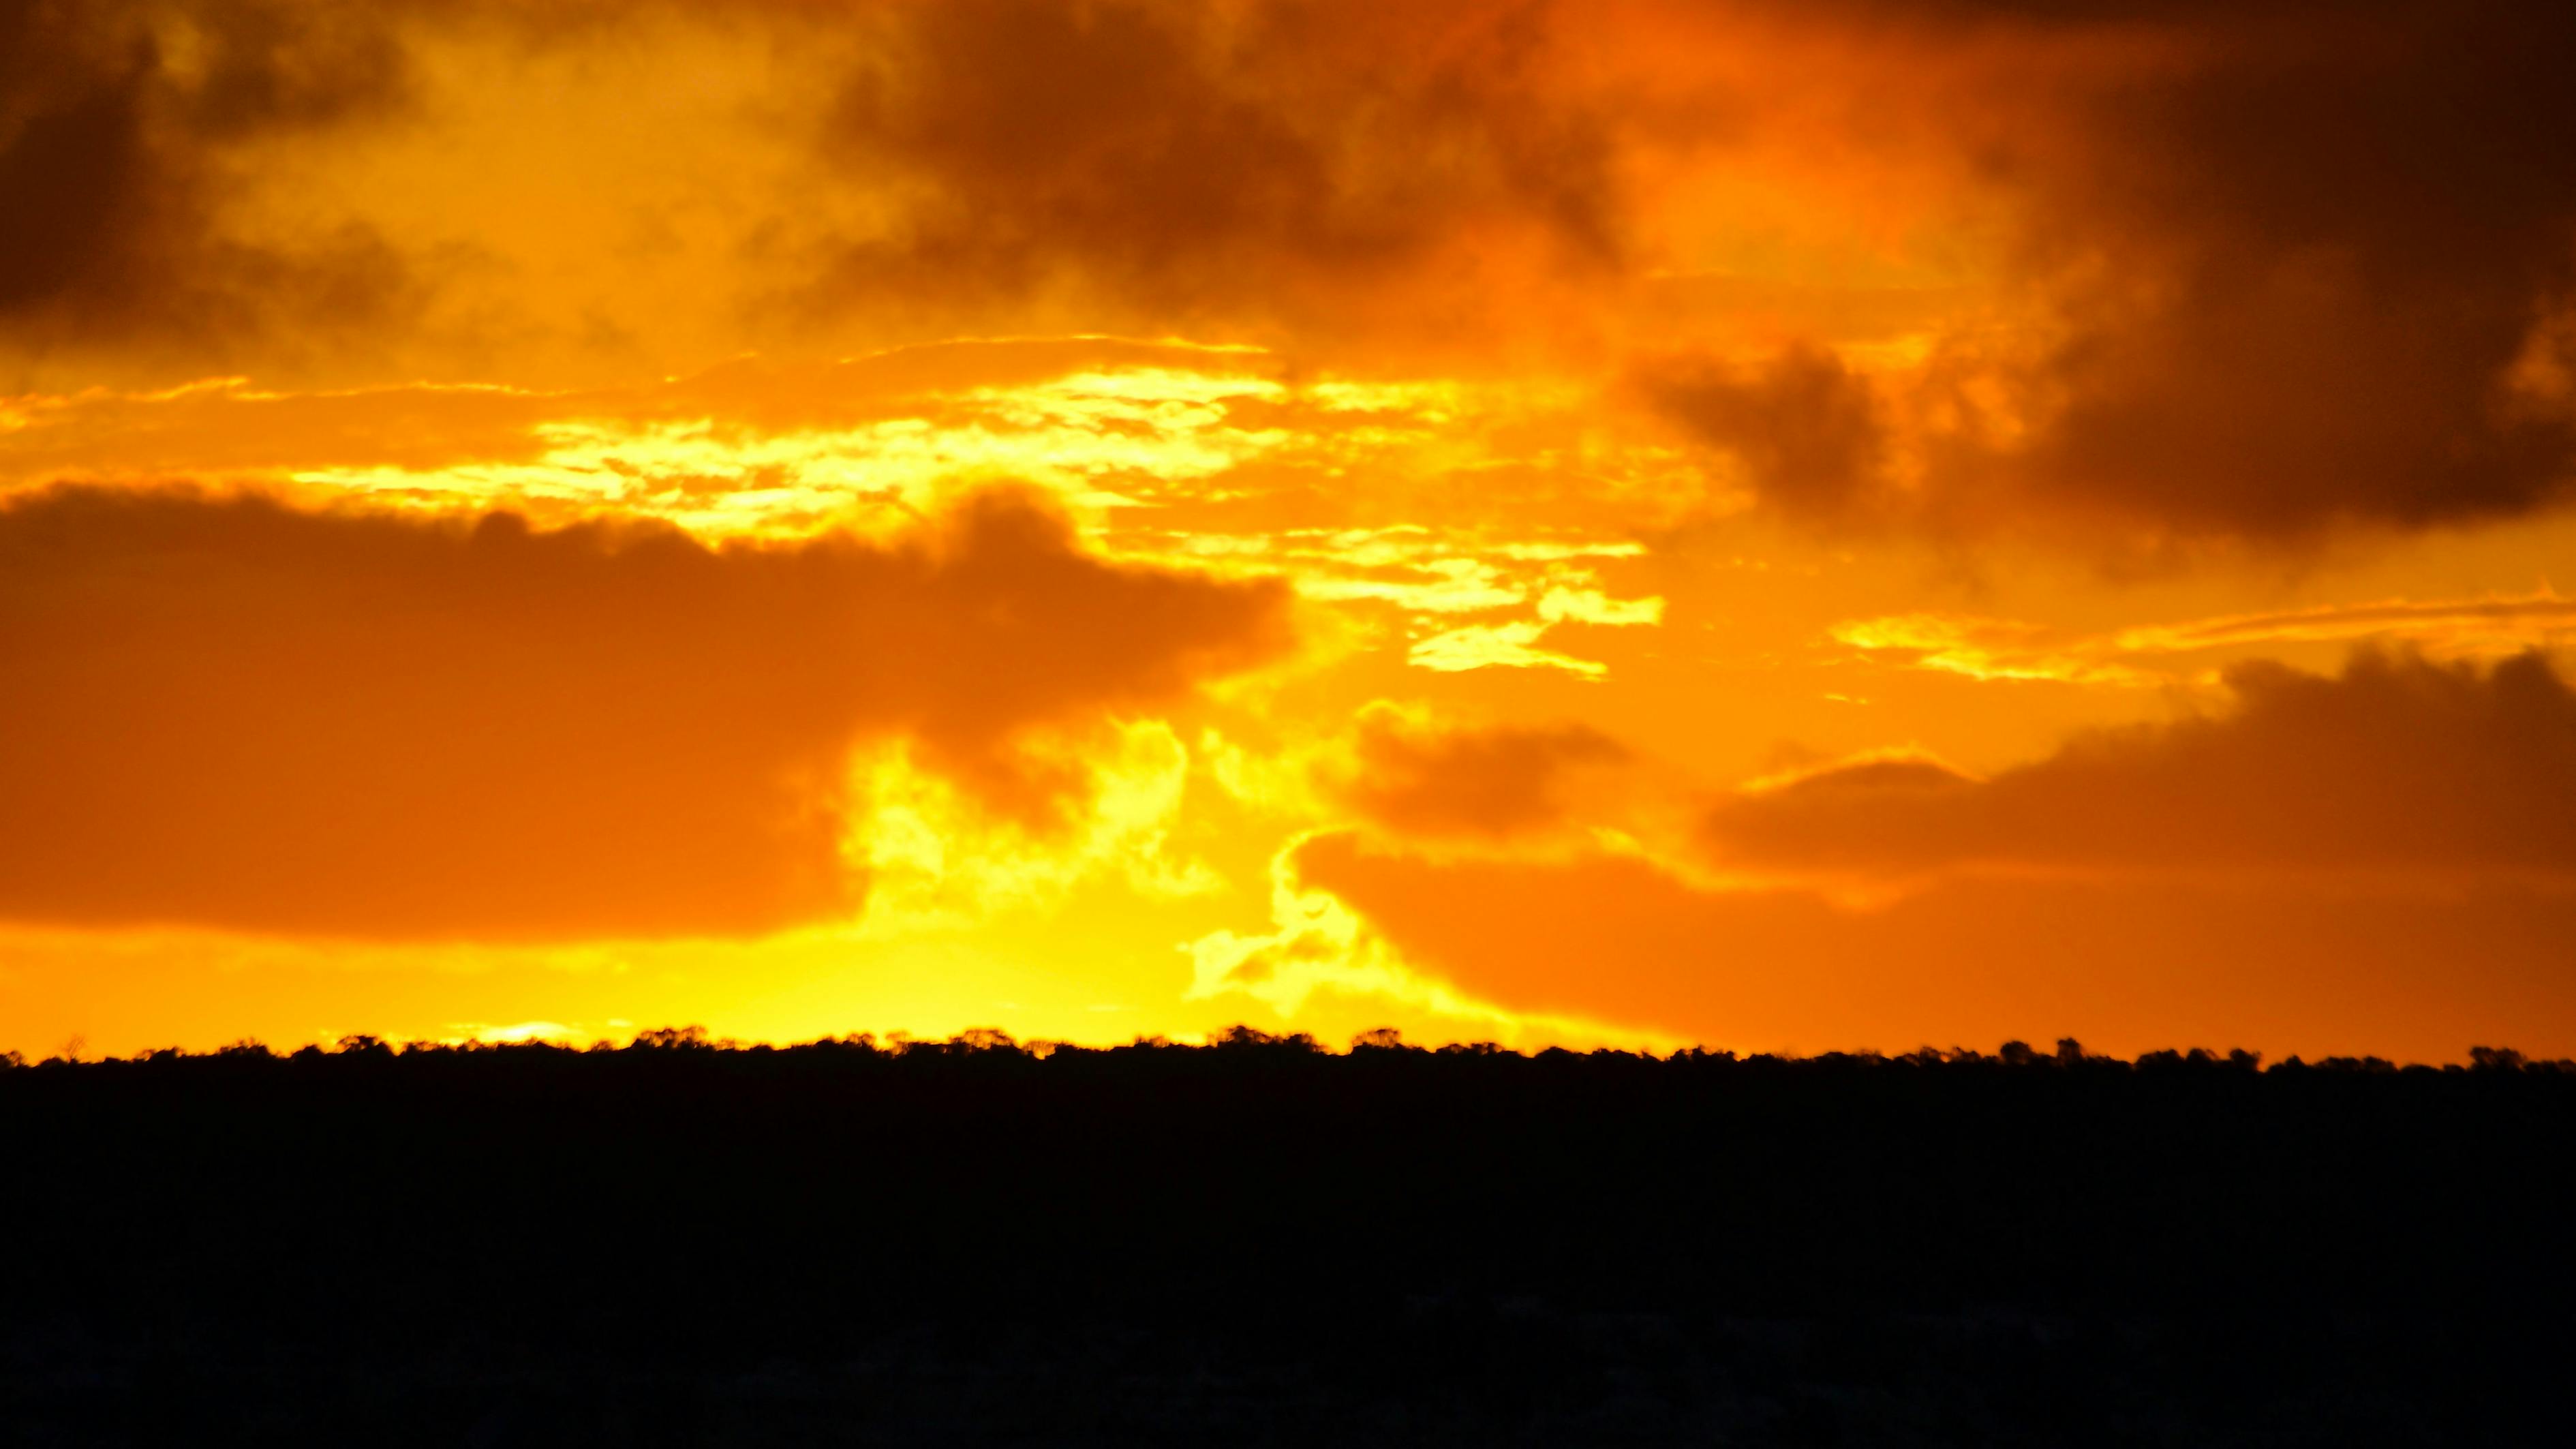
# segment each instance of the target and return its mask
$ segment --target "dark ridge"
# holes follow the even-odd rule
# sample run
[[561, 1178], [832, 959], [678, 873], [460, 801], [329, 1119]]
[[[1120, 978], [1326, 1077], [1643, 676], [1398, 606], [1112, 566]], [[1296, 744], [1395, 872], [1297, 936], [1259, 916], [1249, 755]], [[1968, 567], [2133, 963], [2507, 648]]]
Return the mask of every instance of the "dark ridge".
[[1792, 1058], [1412, 1048], [1373, 1032], [1343, 1053], [1239, 1028], [1211, 1046], [1025, 1047], [994, 1031], [948, 1041], [732, 1047], [679, 1028], [618, 1048], [343, 1044], [278, 1056], [259, 1046], [0, 1070], [0, 1136], [13, 1248], [0, 1293], [0, 1444], [357, 1440], [378, 1443], [2441, 1443], [2517, 1436], [2556, 1400], [2571, 1346], [2576, 1065], [2480, 1047], [2464, 1068], [2163, 1052], [2124, 1063], [2077, 1047]]

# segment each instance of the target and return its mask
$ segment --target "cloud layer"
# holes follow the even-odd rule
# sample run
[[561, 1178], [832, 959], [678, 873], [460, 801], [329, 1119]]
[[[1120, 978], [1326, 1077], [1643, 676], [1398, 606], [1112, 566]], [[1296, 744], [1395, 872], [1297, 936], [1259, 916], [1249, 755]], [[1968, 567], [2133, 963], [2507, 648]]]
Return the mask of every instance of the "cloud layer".
[[[1278, 0], [1222, 9], [1157, 1], [976, 0], [873, 11], [862, 56], [819, 115], [820, 155], [877, 188], [880, 229], [845, 240], [804, 298], [830, 315], [935, 311], [957, 326], [1037, 314], [1160, 327], [1254, 327], [1336, 356], [1445, 332], [1598, 357], [1664, 337], [1620, 366], [1655, 411], [1737, 466], [1759, 500], [1815, 524], [1948, 530], [2055, 524], [2162, 537], [2296, 539], [2349, 524], [2409, 527], [2520, 514], [2563, 498], [2576, 457], [2576, 195], [2553, 138], [2576, 125], [2561, 77], [2576, 59], [2576, 22], [2531, 0], [2457, 6], [2161, 3], [2046, 6], [1890, 0], [1816, 7], [1638, 2], [1590, 9], [1466, 0], [1400, 7]], [[1748, 269], [1780, 239], [1709, 226], [1748, 191], [1816, 226], [1826, 302], [1675, 335], [1663, 277]], [[1950, 307], [1890, 323], [1898, 353], [1835, 350], [1873, 269], [1974, 275]], [[1734, 63], [1748, 52], [1797, 58], [1769, 69]]]
[[2144, 870], [2216, 873], [2361, 871], [2454, 880], [2506, 873], [2576, 876], [2576, 821], [2563, 806], [2576, 796], [2576, 695], [2539, 653], [2519, 655], [2490, 669], [2364, 652], [2338, 677], [2309, 676], [2275, 664], [2239, 665], [2226, 675], [2237, 705], [2230, 714], [2084, 735], [2050, 757], [1977, 781], [1931, 761], [1877, 760], [1730, 797], [1706, 818], [1706, 841], [1719, 860], [1738, 868], [1890, 875], [1958, 867], [2089, 872]]
[[[1294, 859], [1304, 885], [1338, 899], [1419, 973], [1508, 1011], [1614, 1022], [1688, 1041], [1762, 1050], [1887, 1049], [2073, 1034], [2094, 1045], [2136, 1051], [2161, 1043], [2261, 1043], [2272, 1053], [2353, 1051], [2444, 1059], [2501, 1020], [2534, 1039], [2576, 1031], [2576, 986], [2565, 971], [2565, 943], [2576, 929], [2576, 894], [2500, 887], [2459, 893], [2249, 890], [2165, 880], [1957, 879], [1870, 910], [1848, 909], [1806, 890], [1706, 890], [1634, 856], [1599, 855], [1559, 861], [1443, 860], [1379, 849], [1342, 834], [1313, 840]], [[1251, 969], [1298, 970], [1294, 955], [1257, 957]]]
[[862, 887], [842, 853], [849, 748], [863, 736], [898, 737], [993, 808], [1043, 824], [1083, 783], [1014, 749], [1025, 731], [1173, 698], [1199, 681], [1272, 658], [1288, 645], [1285, 588], [1110, 564], [1081, 553], [1062, 522], [1015, 495], [983, 494], [923, 534], [884, 546], [835, 536], [791, 546], [709, 548], [673, 531], [596, 525], [537, 533], [507, 513], [465, 522], [297, 512], [256, 499], [56, 489], [0, 509], [0, 840], [0, 916], [84, 924], [183, 923], [342, 935], [505, 939], [753, 933], [849, 913]]
[[1528, 1018], [1618, 1023], [1688, 1041], [1899, 1046], [2003, 1032], [2078, 1031], [2107, 1039], [2247, 1040], [2430, 1053], [2508, 1000], [2537, 1031], [2576, 1030], [2576, 980], [2565, 973], [2563, 945], [2576, 919], [2576, 691], [2536, 652], [2486, 666], [2365, 650], [2331, 677], [2260, 663], [2232, 672], [2233, 710], [2081, 735], [2042, 759], [1978, 780], [1922, 755], [1881, 754], [1731, 791], [1677, 833], [1632, 800], [1564, 800], [1558, 785], [1574, 763], [1609, 764], [1643, 787], [1638, 760], [1600, 736], [1447, 728], [1385, 715], [1374, 778], [1413, 811], [1362, 810], [1368, 827], [1310, 833], [1281, 856], [1275, 935], [1202, 942], [1203, 988], [1267, 996], [1395, 979]]
[[[67, 350], [178, 375], [243, 365], [324, 375], [415, 353], [425, 328], [460, 328], [442, 375], [486, 375], [494, 349], [592, 345], [670, 372], [756, 345], [818, 348], [1037, 331], [1256, 337], [1336, 362], [1519, 367], [1630, 393], [1774, 506], [1814, 524], [1956, 531], [2055, 525], [2143, 538], [2303, 538], [2349, 524], [2402, 528], [2519, 515], [2563, 500], [2576, 458], [2576, 190], [2557, 138], [2575, 128], [2576, 19], [2542, 0], [2407, 4], [1851, 0], [1847, 3], [1259, 0], [886, 0], [859, 6], [412, 2], [359, 9], [286, 0], [90, 5], [4, 0], [0, 18], [0, 276], [0, 347], [27, 364]], [[625, 227], [588, 243], [592, 270], [615, 272], [658, 250], [690, 258], [573, 318], [541, 307], [549, 269], [495, 198], [573, 207], [563, 166], [441, 209], [436, 237], [315, 178], [433, 164], [436, 137], [550, 136], [610, 150], [630, 131], [533, 81], [532, 57], [614, 60], [646, 85], [704, 82], [720, 42], [743, 103], [663, 161], [730, 219], [715, 227], [669, 196], [565, 214], [566, 223]], [[652, 356], [664, 317], [694, 315], [687, 358]], [[646, 158], [601, 155], [599, 175], [644, 176]]]

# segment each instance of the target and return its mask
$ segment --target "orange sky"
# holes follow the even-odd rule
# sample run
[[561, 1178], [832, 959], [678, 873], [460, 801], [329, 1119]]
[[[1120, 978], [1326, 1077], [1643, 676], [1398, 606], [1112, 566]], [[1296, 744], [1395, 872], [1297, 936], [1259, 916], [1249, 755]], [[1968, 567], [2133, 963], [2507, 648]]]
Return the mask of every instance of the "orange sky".
[[749, 1039], [990, 1026], [1050, 1039], [1399, 1026], [1413, 1039], [1813, 1050], [2053, 1040], [2455, 1059], [2474, 1041], [2576, 1053], [2576, 416], [2576, 21], [2563, 6], [1963, 0], [539, 0], [0, 0], [0, 1047], [29, 1055], [337, 1038], [606, 1037], [680, 1021]]

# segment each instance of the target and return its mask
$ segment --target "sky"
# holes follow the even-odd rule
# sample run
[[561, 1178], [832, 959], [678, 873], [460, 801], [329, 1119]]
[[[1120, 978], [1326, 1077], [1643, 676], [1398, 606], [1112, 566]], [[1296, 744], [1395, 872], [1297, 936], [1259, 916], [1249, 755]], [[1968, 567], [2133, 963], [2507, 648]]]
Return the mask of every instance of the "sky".
[[2472, 1043], [2576, 1053], [2576, 485], [2576, 10], [2535, 0], [1370, 0], [0, 0], [0, 1050], [101, 1055], [237, 1041], [613, 1039], [678, 1023], [749, 1041], [966, 1030], [1091, 1042], [1257, 1029], [1564, 1046], [1805, 1052], [2030, 1041], [2458, 1060]]

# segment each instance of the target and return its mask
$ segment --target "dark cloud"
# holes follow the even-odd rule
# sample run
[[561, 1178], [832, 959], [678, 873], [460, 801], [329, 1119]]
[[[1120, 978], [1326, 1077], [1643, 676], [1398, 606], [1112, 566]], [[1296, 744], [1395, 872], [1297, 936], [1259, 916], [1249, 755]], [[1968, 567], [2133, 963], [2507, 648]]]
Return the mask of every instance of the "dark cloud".
[[2335, 4], [2304, 0], [2019, 3], [2015, 0], [1861, 0], [1797, 9], [1786, 24], [1918, 52], [1923, 88], [1888, 95], [1876, 144], [1949, 151], [1966, 180], [2007, 203], [2003, 286], [2019, 314], [2002, 328], [1988, 313], [1942, 328], [1927, 383], [1891, 392], [1923, 454], [1920, 493], [1870, 500], [1873, 398], [1862, 382], [1794, 352], [1768, 373], [1701, 366], [1649, 381], [1657, 407], [1748, 467], [1767, 504], [1811, 518], [1973, 531], [2063, 523], [2138, 539], [2306, 539], [2344, 526], [2417, 527], [2518, 515], [2565, 500], [2576, 473], [2576, 188], [2562, 137], [2576, 132], [2576, 10], [2544, 0]]
[[[166, 356], [191, 368], [399, 352], [432, 315], [428, 272], [402, 239], [315, 223], [283, 242], [227, 229], [263, 144], [407, 113], [418, 34], [490, 48], [664, 45], [676, 70], [709, 27], [751, 27], [797, 55], [772, 102], [846, 192], [785, 198], [719, 288], [756, 297], [750, 332], [811, 342], [1047, 330], [1290, 335], [1304, 350], [1383, 360], [1396, 336], [1476, 357], [1593, 367], [1638, 326], [1680, 352], [1634, 370], [1654, 408], [1739, 464], [1765, 503], [1812, 522], [1964, 531], [2060, 522], [2118, 538], [2303, 538], [2348, 524], [2405, 528], [2513, 516], [2561, 502], [2576, 471], [2576, 179], [2561, 138], [2576, 131], [2576, 11], [2540, 0], [2322, 1], [1664, 0], [1589, 10], [1547, 0], [1247, 0], [886, 0], [868, 5], [426, 0], [349, 7], [285, 0], [0, 0], [0, 348], [21, 358]], [[1773, 185], [1821, 198], [1798, 286], [1676, 275], [1740, 242], [1709, 214]], [[1955, 246], [1978, 295], [1836, 284], [1831, 258], [1859, 254], [1933, 264]], [[1899, 386], [1819, 349], [1895, 327], [1936, 341], [1925, 379]], [[1854, 175], [1900, 179], [1887, 208], [1832, 234]], [[1716, 363], [1686, 349], [1755, 340], [1805, 336], [1766, 364]], [[1709, 292], [1698, 333], [1627, 315]], [[506, 304], [441, 319], [495, 339], [527, 321]], [[1771, 39], [1801, 61], [1770, 76], [1729, 59]], [[1779, 155], [1811, 149], [1812, 175]]]
[[1621, 763], [1629, 753], [1614, 740], [1586, 726], [1441, 725], [1413, 722], [1390, 708], [1376, 707], [1362, 714], [1354, 735], [1355, 770], [1332, 784], [1344, 801], [1370, 821], [1404, 835], [1501, 839], [1549, 830], [1566, 822], [1571, 777], [1586, 767]]
[[319, 234], [288, 247], [239, 241], [223, 234], [217, 213], [238, 182], [230, 148], [264, 138], [386, 115], [406, 96], [406, 66], [392, 26], [394, 8], [206, 0], [170, 6], [79, 0], [0, 0], [0, 216], [0, 342], [24, 353], [115, 344], [220, 362], [256, 341], [307, 347], [324, 336], [345, 342], [413, 306], [418, 285], [388, 242], [360, 228]]
[[2517, 514], [2563, 498], [2576, 469], [2576, 396], [2516, 398], [2509, 380], [2546, 314], [2576, 293], [2576, 179], [2562, 137], [2576, 133], [2576, 9], [2530, 0], [2332, 5], [2289, 0], [2267, 4], [2008, 7], [2049, 29], [2158, 35], [2176, 59], [2072, 101], [2052, 133], [1998, 139], [1988, 161], [2032, 202], [2018, 264], [2055, 298], [2063, 337], [2020, 379], [2045, 417], [2036, 438], [2002, 458], [1973, 449], [1950, 460], [1949, 487], [2055, 499], [2179, 532], [2295, 536], [2346, 522], [2410, 526]]
[[1868, 381], [1852, 372], [1832, 353], [1814, 347], [1793, 347], [1761, 365], [1730, 363], [1702, 355], [1656, 359], [1639, 367], [1633, 381], [1652, 407], [1698, 441], [1734, 457], [1762, 503], [1811, 522], [1848, 522], [1881, 502], [1888, 441], [1881, 407]]
[[1341, 0], [1271, 0], [1220, 8], [1179, 0], [941, 0], [874, 11], [875, 52], [829, 110], [826, 151], [850, 173], [903, 198], [898, 219], [882, 235], [853, 240], [800, 302], [827, 310], [956, 317], [1070, 297], [1094, 316], [1142, 318], [1156, 325], [1281, 317], [1373, 331], [1389, 287], [1446, 281], [1424, 271], [1435, 258], [1474, 268], [1479, 242], [1536, 242], [1570, 265], [1602, 265], [1618, 253], [1610, 136], [1598, 116], [1551, 88], [1547, 63], [1559, 18], [1550, 4], [1482, 1], [1394, 7]]
[[586, 527], [535, 533], [509, 514], [467, 523], [295, 512], [261, 500], [57, 489], [0, 507], [0, 916], [90, 924], [169, 922], [361, 936], [502, 939], [752, 933], [850, 912], [861, 888], [842, 857], [847, 752], [862, 736], [900, 737], [999, 809], [1043, 817], [1067, 782], [1025, 766], [1013, 747], [1026, 730], [1164, 700], [1287, 646], [1284, 588], [1111, 564], [1080, 553], [1064, 523], [1015, 495], [981, 495], [925, 534], [883, 546], [838, 536], [789, 546], [709, 548], [669, 530]]
[[1725, 863], [1757, 869], [1896, 875], [1959, 867], [2088, 872], [2356, 872], [2450, 882], [2508, 873], [2566, 879], [2576, 866], [2576, 695], [2540, 654], [2523, 654], [2488, 669], [2365, 652], [2338, 677], [2311, 676], [2271, 663], [2240, 665], [2227, 675], [2237, 707], [2226, 715], [2086, 735], [2049, 757], [1980, 782], [1922, 762], [1874, 762], [1732, 797], [1707, 818], [1707, 841]]

